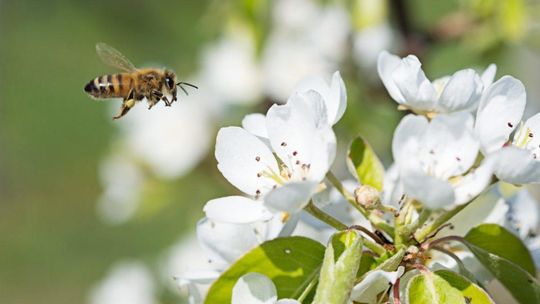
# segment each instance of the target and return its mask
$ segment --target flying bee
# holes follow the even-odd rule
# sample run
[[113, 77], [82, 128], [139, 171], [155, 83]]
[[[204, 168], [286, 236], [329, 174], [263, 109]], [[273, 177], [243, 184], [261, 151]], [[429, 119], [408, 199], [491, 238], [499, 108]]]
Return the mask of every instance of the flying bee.
[[124, 98], [119, 113], [112, 119], [118, 119], [125, 115], [135, 104], [145, 98], [147, 99], [150, 109], [162, 99], [166, 106], [171, 106], [172, 103], [177, 100], [177, 86], [181, 88], [187, 96], [188, 94], [182, 85], [186, 85], [197, 89], [197, 86], [184, 82], [177, 82], [176, 74], [170, 70], [166, 69], [150, 68], [138, 69], [123, 55], [119, 51], [104, 43], [97, 43], [96, 48], [97, 54], [104, 63], [123, 71], [122, 73], [110, 74], [97, 77], [86, 84], [84, 90], [93, 97], [101, 99], [106, 98]]

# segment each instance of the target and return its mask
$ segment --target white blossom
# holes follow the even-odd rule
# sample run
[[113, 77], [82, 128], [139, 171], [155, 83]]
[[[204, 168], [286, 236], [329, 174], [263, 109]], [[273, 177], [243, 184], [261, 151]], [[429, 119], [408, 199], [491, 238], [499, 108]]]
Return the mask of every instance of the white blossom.
[[402, 59], [385, 51], [379, 53], [378, 64], [378, 71], [379, 75], [390, 95], [397, 103], [406, 108], [419, 113], [429, 113], [433, 112], [442, 113], [448, 113], [465, 110], [474, 110], [481, 98], [485, 83], [489, 84], [494, 76], [494, 67], [490, 66], [483, 75], [479, 75], [473, 69], [466, 69], [455, 72], [452, 76], [446, 76], [438, 79], [432, 82], [427, 78], [421, 67], [421, 63], [416, 56], [410, 55]]
[[[269, 144], [272, 149], [263, 141], [256, 136], [242, 128], [234, 127], [223, 128], [219, 131], [216, 143], [216, 158], [218, 162], [218, 168], [229, 182], [248, 195], [257, 198], [263, 198], [267, 207], [276, 210], [295, 213], [302, 209], [317, 190], [319, 183], [323, 180], [335, 157], [335, 136], [328, 122], [325, 105], [320, 94], [311, 91], [304, 94], [296, 93], [291, 97], [286, 105], [279, 106], [275, 105], [268, 111], [265, 121]], [[279, 164], [273, 153], [277, 155], [283, 164]]]
[[475, 125], [475, 131], [480, 142], [482, 151], [487, 158], [493, 161], [495, 174], [500, 180], [516, 184], [540, 183], [540, 160], [536, 158], [540, 155], [540, 114], [536, 114], [523, 123], [520, 124], [526, 103], [526, 93], [523, 84], [518, 80], [510, 76], [504, 76], [487, 89], [479, 105]]
[[471, 114], [466, 112], [458, 112], [453, 114], [437, 115], [433, 120], [429, 121], [424, 117], [411, 114], [404, 117], [396, 129], [392, 144], [392, 149], [395, 162], [398, 167], [400, 179], [405, 194], [423, 203], [426, 207], [436, 209], [465, 203], [483, 191], [488, 185], [491, 179], [492, 172], [490, 163], [486, 162], [475, 170], [469, 172], [477, 157], [479, 146], [473, 132], [473, 118]]

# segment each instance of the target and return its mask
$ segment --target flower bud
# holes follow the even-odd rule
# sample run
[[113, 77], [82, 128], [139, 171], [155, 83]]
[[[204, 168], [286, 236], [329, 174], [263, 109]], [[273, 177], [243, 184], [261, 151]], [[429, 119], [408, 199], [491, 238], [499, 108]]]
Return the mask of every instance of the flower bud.
[[367, 185], [362, 185], [355, 190], [355, 198], [356, 202], [364, 207], [369, 210], [378, 208], [381, 204], [380, 199], [380, 194], [378, 190], [371, 186]]

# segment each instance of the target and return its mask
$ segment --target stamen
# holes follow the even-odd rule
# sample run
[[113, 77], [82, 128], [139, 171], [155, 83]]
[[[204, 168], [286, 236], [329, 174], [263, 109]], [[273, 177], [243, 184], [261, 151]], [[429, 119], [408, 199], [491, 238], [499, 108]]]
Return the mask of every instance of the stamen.
[[507, 123], [508, 127], [513, 128], [513, 124], [510, 122]]
[[256, 156], [255, 159], [258, 163], [259, 162], [261, 158], [258, 156]]

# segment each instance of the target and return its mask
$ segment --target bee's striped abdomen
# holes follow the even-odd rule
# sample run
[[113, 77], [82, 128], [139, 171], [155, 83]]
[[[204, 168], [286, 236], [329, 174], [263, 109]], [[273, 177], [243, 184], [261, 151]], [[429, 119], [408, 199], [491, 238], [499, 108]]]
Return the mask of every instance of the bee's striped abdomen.
[[127, 97], [131, 89], [132, 83], [132, 77], [127, 74], [110, 74], [97, 77], [91, 81], [85, 86], [84, 90], [91, 95], [97, 98], [108, 98]]

